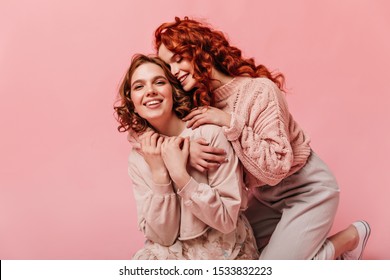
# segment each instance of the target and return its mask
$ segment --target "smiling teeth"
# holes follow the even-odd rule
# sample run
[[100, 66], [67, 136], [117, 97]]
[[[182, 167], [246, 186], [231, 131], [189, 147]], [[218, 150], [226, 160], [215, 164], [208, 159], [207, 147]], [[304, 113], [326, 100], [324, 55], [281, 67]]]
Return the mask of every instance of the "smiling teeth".
[[160, 103], [160, 101], [154, 100], [155, 101], [150, 101], [145, 104], [146, 106], [153, 105]]
[[188, 75], [187, 73], [186, 75], [182, 76], [179, 81], [181, 84], [183, 82]]

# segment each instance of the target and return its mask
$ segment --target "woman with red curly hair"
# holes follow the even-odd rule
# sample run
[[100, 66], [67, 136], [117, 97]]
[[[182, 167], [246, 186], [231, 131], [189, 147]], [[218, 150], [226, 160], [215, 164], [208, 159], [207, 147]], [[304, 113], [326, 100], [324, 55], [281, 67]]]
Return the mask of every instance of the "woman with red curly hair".
[[[213, 125], [205, 125], [195, 129], [189, 129], [181, 118], [190, 111], [191, 99], [183, 93], [178, 82], [161, 59], [143, 55], [135, 55], [120, 87], [120, 104], [114, 107], [119, 124], [118, 130], [123, 132], [131, 129], [136, 132], [144, 132], [141, 138], [141, 149], [132, 149], [129, 158], [128, 171], [133, 183], [133, 187], [137, 208], [139, 227], [147, 239], [144, 247], [134, 255], [133, 259], [257, 259], [259, 255], [253, 233], [249, 223], [242, 213], [248, 202], [243, 181], [242, 166], [220, 127]], [[202, 173], [193, 168], [187, 168], [187, 161], [189, 154], [189, 139], [203, 137], [213, 145], [226, 149], [229, 161], [223, 166], [207, 173]]]
[[[176, 17], [174, 22], [164, 23], [155, 31], [155, 46], [159, 56], [170, 66], [171, 71], [181, 84], [184, 90], [191, 93], [195, 107], [184, 119], [189, 127], [196, 129], [206, 124], [219, 125], [234, 149], [245, 169], [245, 181], [252, 195], [246, 214], [253, 228], [262, 259], [360, 259], [370, 233], [369, 224], [364, 221], [357, 221], [342, 231], [327, 239], [333, 223], [339, 200], [339, 188], [334, 177], [329, 169], [310, 147], [310, 140], [290, 113], [283, 93], [284, 77], [281, 73], [271, 73], [264, 65], [257, 65], [253, 59], [243, 58], [240, 49], [230, 44], [223, 33], [203, 23], [187, 18], [181, 19]], [[213, 167], [213, 148], [193, 144], [196, 149], [191, 149], [191, 165], [203, 170]]]

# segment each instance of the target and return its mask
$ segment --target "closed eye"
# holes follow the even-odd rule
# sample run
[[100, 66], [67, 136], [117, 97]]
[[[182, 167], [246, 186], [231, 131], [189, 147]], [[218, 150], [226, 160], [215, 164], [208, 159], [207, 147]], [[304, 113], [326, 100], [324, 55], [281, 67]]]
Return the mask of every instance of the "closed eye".
[[183, 59], [183, 57], [177, 54], [175, 55], [173, 60], [175, 61], [173, 62], [180, 63]]
[[133, 86], [133, 90], [139, 90], [143, 88], [143, 85], [141, 84], [137, 84]]
[[158, 85], [165, 85], [166, 83], [166, 81], [164, 80], [157, 80], [156, 83]]

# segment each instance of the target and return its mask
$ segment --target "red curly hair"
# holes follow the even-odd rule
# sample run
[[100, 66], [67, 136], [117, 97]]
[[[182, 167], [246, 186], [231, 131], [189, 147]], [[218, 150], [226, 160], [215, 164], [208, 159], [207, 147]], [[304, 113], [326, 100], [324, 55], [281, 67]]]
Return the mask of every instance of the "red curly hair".
[[138, 115], [134, 110], [134, 104], [131, 98], [131, 79], [136, 69], [140, 66], [147, 63], [155, 64], [163, 69], [165, 75], [172, 87], [173, 103], [173, 110], [178, 117], [181, 118], [185, 117], [190, 111], [192, 106], [191, 99], [182, 89], [180, 84], [170, 71], [169, 67], [159, 58], [155, 56], [149, 56], [141, 54], [135, 54], [132, 59], [131, 63], [120, 86], [117, 103], [120, 103], [116, 107], [114, 104], [115, 117], [119, 123], [118, 130], [120, 132], [125, 132], [127, 131], [139, 133], [145, 131], [147, 127], [152, 127], [146, 120]]
[[243, 58], [241, 50], [236, 47], [229, 44], [228, 40], [222, 32], [213, 29], [205, 24], [186, 17], [182, 20], [178, 17], [175, 17], [175, 21], [161, 24], [155, 31], [155, 47], [157, 51], [163, 43], [168, 50], [183, 57], [191, 62], [194, 67], [193, 78], [197, 80], [199, 85], [193, 94], [193, 102], [195, 106], [204, 106], [213, 105], [213, 101], [211, 86], [212, 79], [211, 72], [213, 66], [223, 74], [233, 76], [248, 75], [252, 77], [265, 77], [271, 80], [284, 92], [284, 76], [280, 73], [273, 74], [263, 65], [256, 65], [253, 58]]

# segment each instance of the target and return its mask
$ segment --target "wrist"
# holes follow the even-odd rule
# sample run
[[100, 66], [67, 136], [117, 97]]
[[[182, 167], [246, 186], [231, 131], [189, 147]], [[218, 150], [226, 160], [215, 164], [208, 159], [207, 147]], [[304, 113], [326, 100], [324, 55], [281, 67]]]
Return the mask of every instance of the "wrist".
[[171, 176], [172, 179], [175, 183], [179, 189], [181, 189], [190, 181], [191, 177], [187, 172], [186, 172], [176, 176]]
[[224, 118], [224, 122], [223, 126], [227, 127], [228, 128], [230, 127], [231, 123], [231, 115], [227, 113], [224, 112], [226, 117]]
[[170, 178], [168, 171], [165, 169], [157, 169], [152, 171], [152, 179], [155, 184], [167, 184], [171, 181]]

